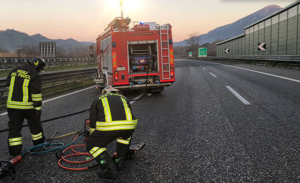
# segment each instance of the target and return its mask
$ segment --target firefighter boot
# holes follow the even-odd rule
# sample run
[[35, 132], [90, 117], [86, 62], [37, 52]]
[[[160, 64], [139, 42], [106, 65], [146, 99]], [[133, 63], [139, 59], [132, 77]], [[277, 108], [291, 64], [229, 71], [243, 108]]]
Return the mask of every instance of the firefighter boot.
[[125, 159], [126, 158], [122, 157], [120, 158], [116, 158], [115, 160], [115, 164], [116, 166], [118, 171], [122, 171], [123, 169], [123, 167]]
[[117, 170], [114, 164], [112, 163], [110, 164], [105, 168], [98, 173], [98, 175], [100, 178], [115, 179], [117, 178], [118, 174]]
[[102, 178], [115, 179], [117, 178], [118, 172], [115, 165], [113, 161], [107, 152], [108, 151], [105, 151], [100, 155], [101, 156], [96, 158], [97, 162], [99, 163], [102, 169], [98, 174], [98, 176]]

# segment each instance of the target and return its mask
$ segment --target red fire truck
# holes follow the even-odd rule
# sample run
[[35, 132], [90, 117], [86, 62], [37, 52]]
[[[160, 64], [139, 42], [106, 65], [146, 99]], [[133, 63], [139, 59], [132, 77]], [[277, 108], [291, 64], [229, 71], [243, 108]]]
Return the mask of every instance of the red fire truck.
[[175, 80], [175, 71], [173, 51], [172, 32], [172, 26], [169, 24], [160, 25], [153, 22], [133, 22], [128, 18], [117, 17], [109, 23], [107, 28], [101, 33], [97, 39], [97, 54], [98, 74], [95, 82], [103, 87], [108, 86], [112, 86], [118, 89], [147, 89], [152, 92], [159, 92], [163, 91], [165, 86], [170, 86]]

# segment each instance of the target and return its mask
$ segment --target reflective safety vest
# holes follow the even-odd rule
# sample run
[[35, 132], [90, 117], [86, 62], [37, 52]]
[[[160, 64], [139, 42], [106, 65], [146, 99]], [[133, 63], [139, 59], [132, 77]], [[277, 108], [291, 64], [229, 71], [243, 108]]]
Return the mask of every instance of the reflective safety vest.
[[7, 108], [16, 109], [32, 109], [41, 110], [42, 101], [41, 86], [41, 78], [38, 72], [31, 66], [27, 64], [13, 69], [12, 72], [8, 75], [7, 80], [7, 86], [9, 90], [7, 101]]
[[100, 131], [106, 131], [127, 130], [131, 130], [135, 129], [138, 120], [132, 113], [130, 104], [123, 95], [115, 94], [115, 93], [106, 94], [102, 95], [97, 99], [93, 103], [91, 107], [90, 114], [90, 131], [92, 132], [94, 129]]

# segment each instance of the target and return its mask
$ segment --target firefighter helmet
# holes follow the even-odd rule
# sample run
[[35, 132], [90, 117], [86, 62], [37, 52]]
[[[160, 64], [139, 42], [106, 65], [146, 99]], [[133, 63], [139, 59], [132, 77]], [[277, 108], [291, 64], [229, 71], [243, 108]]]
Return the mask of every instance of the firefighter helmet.
[[111, 93], [119, 93], [120, 95], [120, 91], [119, 90], [114, 88], [110, 86], [105, 87], [102, 91], [102, 94]]
[[36, 57], [38, 58], [35, 58], [29, 61], [29, 64], [32, 66], [39, 72], [42, 70], [45, 70], [46, 64], [44, 59], [40, 57]]

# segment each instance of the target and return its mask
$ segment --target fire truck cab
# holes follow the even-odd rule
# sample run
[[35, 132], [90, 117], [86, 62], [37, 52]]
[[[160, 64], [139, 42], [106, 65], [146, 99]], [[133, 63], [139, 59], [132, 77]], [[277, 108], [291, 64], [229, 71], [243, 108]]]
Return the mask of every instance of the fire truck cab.
[[165, 86], [170, 86], [175, 80], [175, 69], [173, 52], [172, 31], [172, 26], [169, 24], [160, 25], [153, 22], [133, 22], [128, 18], [117, 17], [109, 23], [107, 28], [101, 33], [97, 39], [97, 56], [98, 74], [95, 82], [103, 87], [108, 86], [112, 86], [118, 89], [147, 89], [153, 92], [159, 92], [163, 91]]

